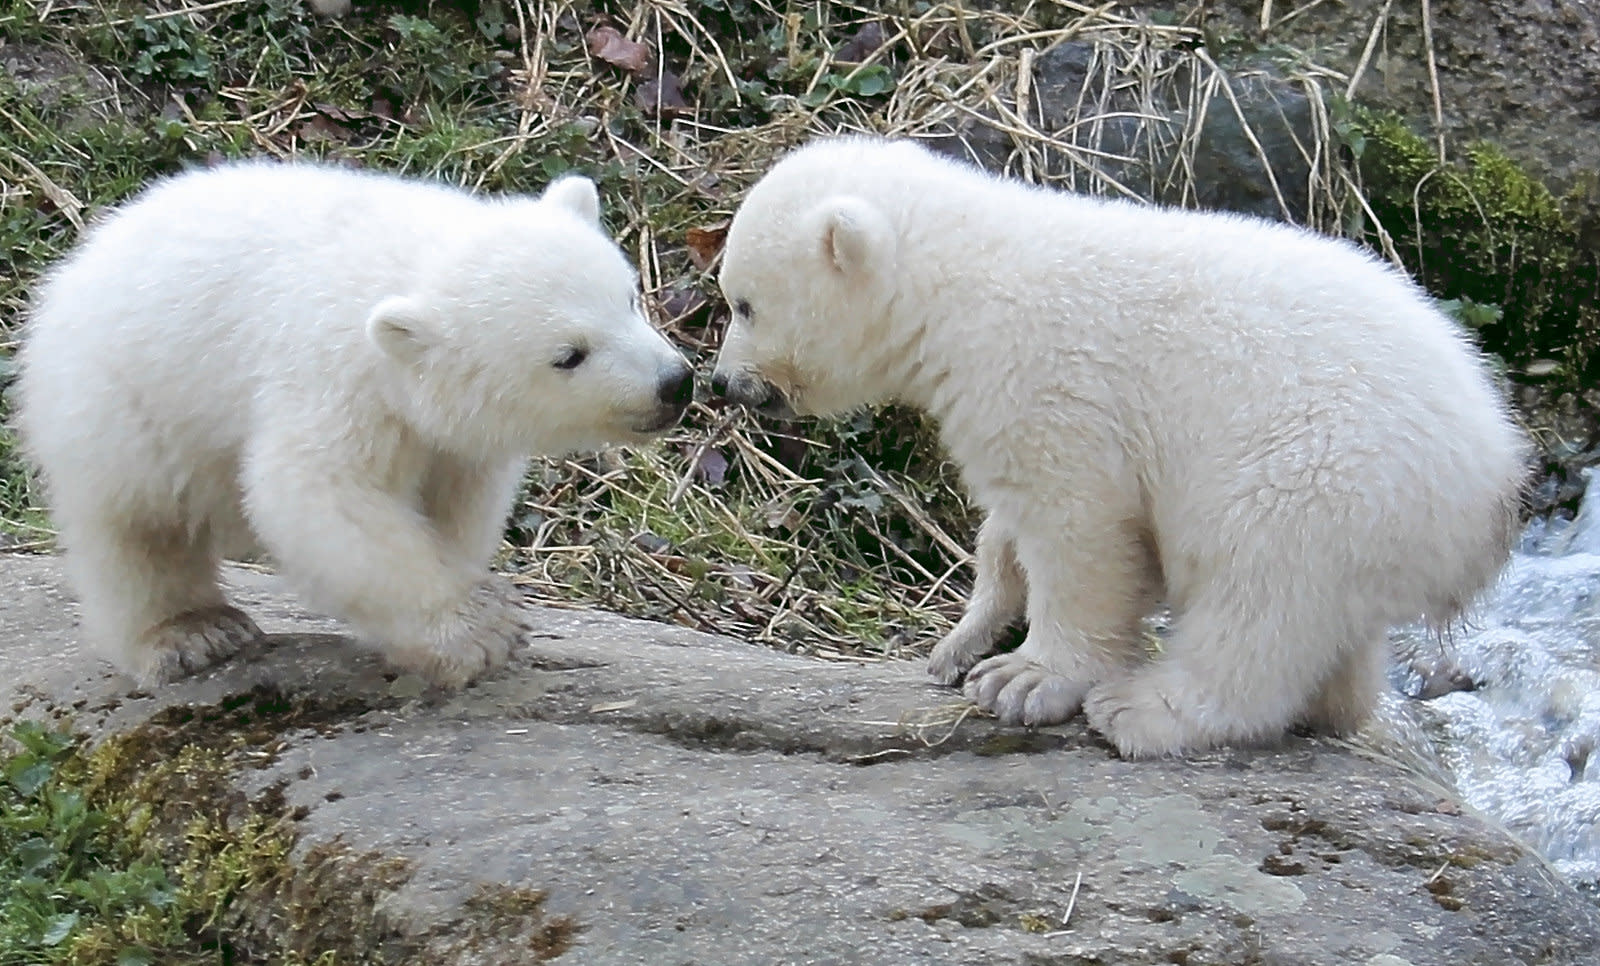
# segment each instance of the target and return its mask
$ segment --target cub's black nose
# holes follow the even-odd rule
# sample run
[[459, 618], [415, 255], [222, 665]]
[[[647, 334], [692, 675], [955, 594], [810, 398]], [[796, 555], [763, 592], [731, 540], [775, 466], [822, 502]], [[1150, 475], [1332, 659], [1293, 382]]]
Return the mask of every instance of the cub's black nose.
[[661, 403], [682, 410], [693, 400], [694, 387], [693, 370], [685, 366], [662, 378], [658, 388], [658, 398]]
[[727, 395], [728, 385], [728, 379], [726, 375], [720, 371], [715, 371], [712, 376], [711, 383], [711, 387], [714, 394], [719, 397]]

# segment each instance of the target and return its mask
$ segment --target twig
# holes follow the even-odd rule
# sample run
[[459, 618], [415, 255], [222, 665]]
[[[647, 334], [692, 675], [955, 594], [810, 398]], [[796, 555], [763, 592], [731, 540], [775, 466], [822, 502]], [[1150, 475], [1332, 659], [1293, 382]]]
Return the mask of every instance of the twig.
[[1352, 98], [1370, 62], [1382, 33], [1386, 26], [1393, 0], [1385, 0], [1384, 4], [1374, 21], [1361, 55], [1345, 89], [1344, 95], [1347, 100]]
[[1452, 862], [1452, 859], [1448, 859], [1422, 884], [1425, 886], [1430, 885], [1441, 877], [1444, 872], [1448, 869]]
[[80, 214], [86, 206], [72, 193], [59, 185], [31, 161], [8, 147], [0, 146], [0, 150], [4, 150], [7, 159], [21, 168], [34, 180], [41, 191], [72, 225], [76, 229], [80, 231], [85, 227]]
[[1243, 132], [1256, 152], [1275, 197], [1286, 220], [1294, 223], [1295, 219], [1283, 195], [1267, 153], [1257, 137], [1234, 93], [1227, 76], [1204, 49], [1195, 52], [1199, 58], [1220, 77], [1220, 87], [1233, 109]]
[[1072, 892], [1066, 909], [1061, 920], [1061, 928], [1044, 934], [1045, 938], [1057, 937], [1069, 934], [1071, 930], [1069, 926], [1071, 916], [1074, 910], [1081, 886], [1082, 880], [1082, 873], [1081, 868], [1076, 875]]
[[1425, 52], [1428, 69], [1439, 160], [1442, 165], [1446, 159], [1445, 131], [1443, 118], [1441, 90], [1438, 76], [1433, 31], [1433, 20], [1431, 10], [1431, 0], [1421, 0]]
[[1082, 872], [1080, 868], [1076, 875], [1073, 890], [1071, 894], [1067, 908], [1063, 914], [1062, 925], [1064, 928], [1068, 925], [1078, 897], [1082, 881]]
[[122, 26], [134, 23], [138, 20], [151, 21], [167, 19], [180, 16], [191, 15], [251, 2], [251, 0], [215, 0], [215, 2], [191, 7], [183, 7], [167, 11], [159, 11], [128, 18], [106, 21], [102, 26]]

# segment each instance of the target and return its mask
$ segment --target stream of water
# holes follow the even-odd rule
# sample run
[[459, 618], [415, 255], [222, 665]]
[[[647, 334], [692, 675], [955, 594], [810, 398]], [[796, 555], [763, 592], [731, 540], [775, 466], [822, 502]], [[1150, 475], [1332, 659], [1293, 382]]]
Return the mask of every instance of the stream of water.
[[1414, 630], [1399, 634], [1402, 652], [1408, 652], [1393, 675], [1402, 691], [1425, 698], [1393, 705], [1412, 725], [1409, 743], [1446, 772], [1468, 804], [1497, 820], [1537, 850], [1579, 888], [1600, 897], [1600, 481], [1588, 487], [1576, 519], [1537, 520], [1529, 527], [1499, 584], [1474, 611], [1466, 626], [1453, 629], [1443, 642]]

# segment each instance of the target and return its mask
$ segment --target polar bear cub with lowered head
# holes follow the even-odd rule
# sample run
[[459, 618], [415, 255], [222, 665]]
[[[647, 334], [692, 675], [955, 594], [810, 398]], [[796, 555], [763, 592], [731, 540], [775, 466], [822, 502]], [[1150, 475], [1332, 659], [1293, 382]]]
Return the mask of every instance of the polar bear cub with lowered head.
[[309, 600], [340, 617], [397, 665], [442, 686], [458, 686], [505, 660], [523, 630], [514, 592], [487, 570], [529, 456], [644, 439], [678, 421], [693, 392], [687, 360], [641, 315], [635, 272], [601, 227], [596, 186], [580, 176], [558, 180], [542, 196], [483, 199], [445, 186], [329, 167], [249, 163], [181, 175], [151, 189], [100, 224], [40, 289], [22, 351], [19, 421], [26, 447], [41, 469], [90, 637], [121, 668], [146, 682], [166, 679], [220, 659], [261, 634], [249, 617], [226, 602], [217, 582], [218, 556], [263, 548]]
[[[1272, 739], [1298, 723], [1345, 734], [1366, 718], [1382, 686], [1387, 626], [1417, 618], [1448, 621], [1495, 577], [1510, 552], [1525, 471], [1525, 446], [1476, 351], [1409, 280], [1349, 244], [1263, 221], [1100, 201], [1003, 181], [910, 144], [849, 139], [808, 145], [780, 162], [750, 191], [729, 230], [720, 282], [734, 311], [712, 383], [746, 405], [822, 415], [895, 399], [929, 411], [985, 518], [977, 541], [975, 588], [965, 616], [934, 652], [930, 671], [1009, 723], [1054, 724], [1079, 712], [1129, 757]], [[1163, 597], [1175, 613], [1169, 639], [1152, 660], [1141, 642], [1140, 621]], [[1025, 616], [1030, 630], [1019, 650], [981, 661], [1008, 623]]]

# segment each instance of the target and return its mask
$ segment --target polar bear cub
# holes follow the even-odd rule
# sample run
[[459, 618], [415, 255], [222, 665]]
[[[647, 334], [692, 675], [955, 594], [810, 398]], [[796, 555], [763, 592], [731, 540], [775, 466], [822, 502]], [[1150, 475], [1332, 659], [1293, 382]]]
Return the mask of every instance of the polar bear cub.
[[[720, 281], [734, 313], [712, 378], [715, 389], [748, 406], [823, 415], [895, 399], [930, 412], [985, 518], [977, 542], [975, 587], [965, 616], [933, 652], [930, 671], [1009, 723], [1053, 724], [1079, 712], [1129, 757], [1272, 739], [1298, 723], [1347, 734], [1367, 717], [1382, 686], [1387, 626], [1417, 618], [1447, 621], [1493, 579], [1510, 553], [1525, 472], [1525, 443], [1473, 347], [1409, 280], [1349, 244], [1263, 221], [1094, 200], [1000, 180], [907, 143], [848, 139], [816, 143], [784, 158], [751, 190], [730, 227]], [[1175, 618], [1161, 654], [1148, 656], [1139, 622], [1164, 598]], [[1025, 616], [1030, 630], [1018, 651], [981, 661], [1008, 623]]]
[[513, 589], [487, 570], [529, 456], [645, 439], [676, 422], [693, 394], [689, 363], [641, 314], [635, 273], [601, 226], [596, 186], [580, 176], [556, 181], [540, 196], [485, 200], [445, 186], [329, 167], [246, 163], [182, 175], [155, 186], [99, 224], [40, 288], [22, 350], [18, 421], [27, 449], [41, 470], [72, 578], [81, 597], [86, 635], [117, 665], [145, 683], [168, 679], [220, 659], [261, 634], [249, 617], [226, 602], [217, 581], [218, 557], [263, 548], [309, 600], [344, 620], [396, 665], [444, 686], [458, 686], [504, 661], [523, 631]]

